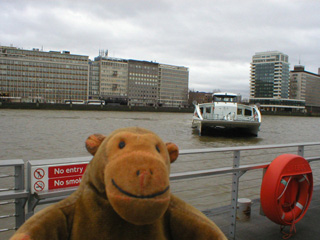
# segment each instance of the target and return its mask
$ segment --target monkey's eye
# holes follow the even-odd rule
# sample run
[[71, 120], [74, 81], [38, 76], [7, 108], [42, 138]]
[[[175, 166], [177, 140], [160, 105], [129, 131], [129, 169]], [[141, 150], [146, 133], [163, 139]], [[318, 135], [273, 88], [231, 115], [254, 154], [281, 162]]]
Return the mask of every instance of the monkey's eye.
[[120, 149], [123, 149], [125, 146], [125, 142], [123, 141], [121, 141], [118, 146], [119, 146]]
[[159, 145], [156, 145], [156, 149], [160, 154], [160, 150], [158, 146]]

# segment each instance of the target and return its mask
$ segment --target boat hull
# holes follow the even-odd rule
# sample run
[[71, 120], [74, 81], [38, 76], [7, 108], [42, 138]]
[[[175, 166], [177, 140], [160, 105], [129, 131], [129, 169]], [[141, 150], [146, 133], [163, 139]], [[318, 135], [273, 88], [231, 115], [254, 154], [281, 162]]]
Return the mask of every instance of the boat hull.
[[261, 123], [259, 122], [236, 121], [218, 120], [209, 120], [193, 119], [192, 126], [193, 128], [197, 128], [200, 134], [216, 132], [218, 133], [222, 132], [235, 133], [235, 134], [239, 133], [248, 135], [257, 136], [260, 128]]

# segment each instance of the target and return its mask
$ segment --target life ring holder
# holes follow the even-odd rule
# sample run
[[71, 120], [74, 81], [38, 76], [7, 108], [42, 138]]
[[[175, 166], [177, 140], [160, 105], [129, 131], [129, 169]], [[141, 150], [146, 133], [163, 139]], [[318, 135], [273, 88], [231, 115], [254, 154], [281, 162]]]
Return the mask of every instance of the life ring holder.
[[261, 207], [264, 213], [271, 221], [284, 226], [292, 226], [302, 219], [308, 208], [312, 197], [313, 187], [313, 180], [312, 171], [308, 162], [303, 157], [292, 154], [283, 154], [274, 159], [269, 166], [266, 171], [262, 181], [260, 196]]

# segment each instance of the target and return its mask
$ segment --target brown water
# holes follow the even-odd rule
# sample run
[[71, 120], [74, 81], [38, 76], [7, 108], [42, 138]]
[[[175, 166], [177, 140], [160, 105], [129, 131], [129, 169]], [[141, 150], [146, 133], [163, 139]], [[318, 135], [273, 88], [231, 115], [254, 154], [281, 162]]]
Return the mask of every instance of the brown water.
[[130, 112], [86, 111], [59, 111], [37, 110], [0, 110], [0, 160], [7, 159], [21, 158], [25, 160], [84, 156], [88, 155], [84, 147], [84, 142], [89, 135], [95, 133], [101, 133], [107, 135], [115, 129], [130, 126], [138, 126], [146, 128], [155, 132], [165, 141], [171, 141], [177, 144], [180, 149], [193, 149], [217, 147], [226, 147], [250, 145], [259, 145], [278, 144], [304, 142], [316, 142], [320, 141], [320, 118], [300, 117], [263, 116], [261, 129], [258, 137], [246, 138], [240, 138], [199, 136], [191, 127], [191, 122], [192, 114], [186, 113], [164, 113]]

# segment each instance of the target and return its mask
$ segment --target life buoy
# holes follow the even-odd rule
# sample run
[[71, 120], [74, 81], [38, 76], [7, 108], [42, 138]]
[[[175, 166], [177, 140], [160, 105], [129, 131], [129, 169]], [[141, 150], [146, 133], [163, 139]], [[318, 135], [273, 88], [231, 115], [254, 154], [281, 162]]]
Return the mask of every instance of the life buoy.
[[[291, 187], [291, 191], [288, 190], [288, 188], [283, 190], [283, 193], [289, 192], [289, 197], [286, 197], [285, 194], [281, 197], [280, 198], [281, 194], [278, 199], [282, 207], [280, 210], [281, 219], [285, 221], [286, 222], [291, 223], [295, 222], [295, 219], [298, 218], [303, 211], [308, 201], [309, 195], [308, 191], [310, 183], [306, 175], [299, 175], [295, 177], [291, 177], [291, 181], [287, 184], [295, 187]], [[291, 184], [296, 183], [298, 184], [293, 185]], [[297, 196], [297, 199], [295, 199], [295, 196]]]
[[312, 171], [308, 162], [303, 157], [292, 154], [282, 154], [271, 162], [263, 178], [260, 196], [261, 206], [265, 215], [272, 221], [281, 225], [293, 225], [302, 219], [310, 203], [313, 190], [313, 186]]

